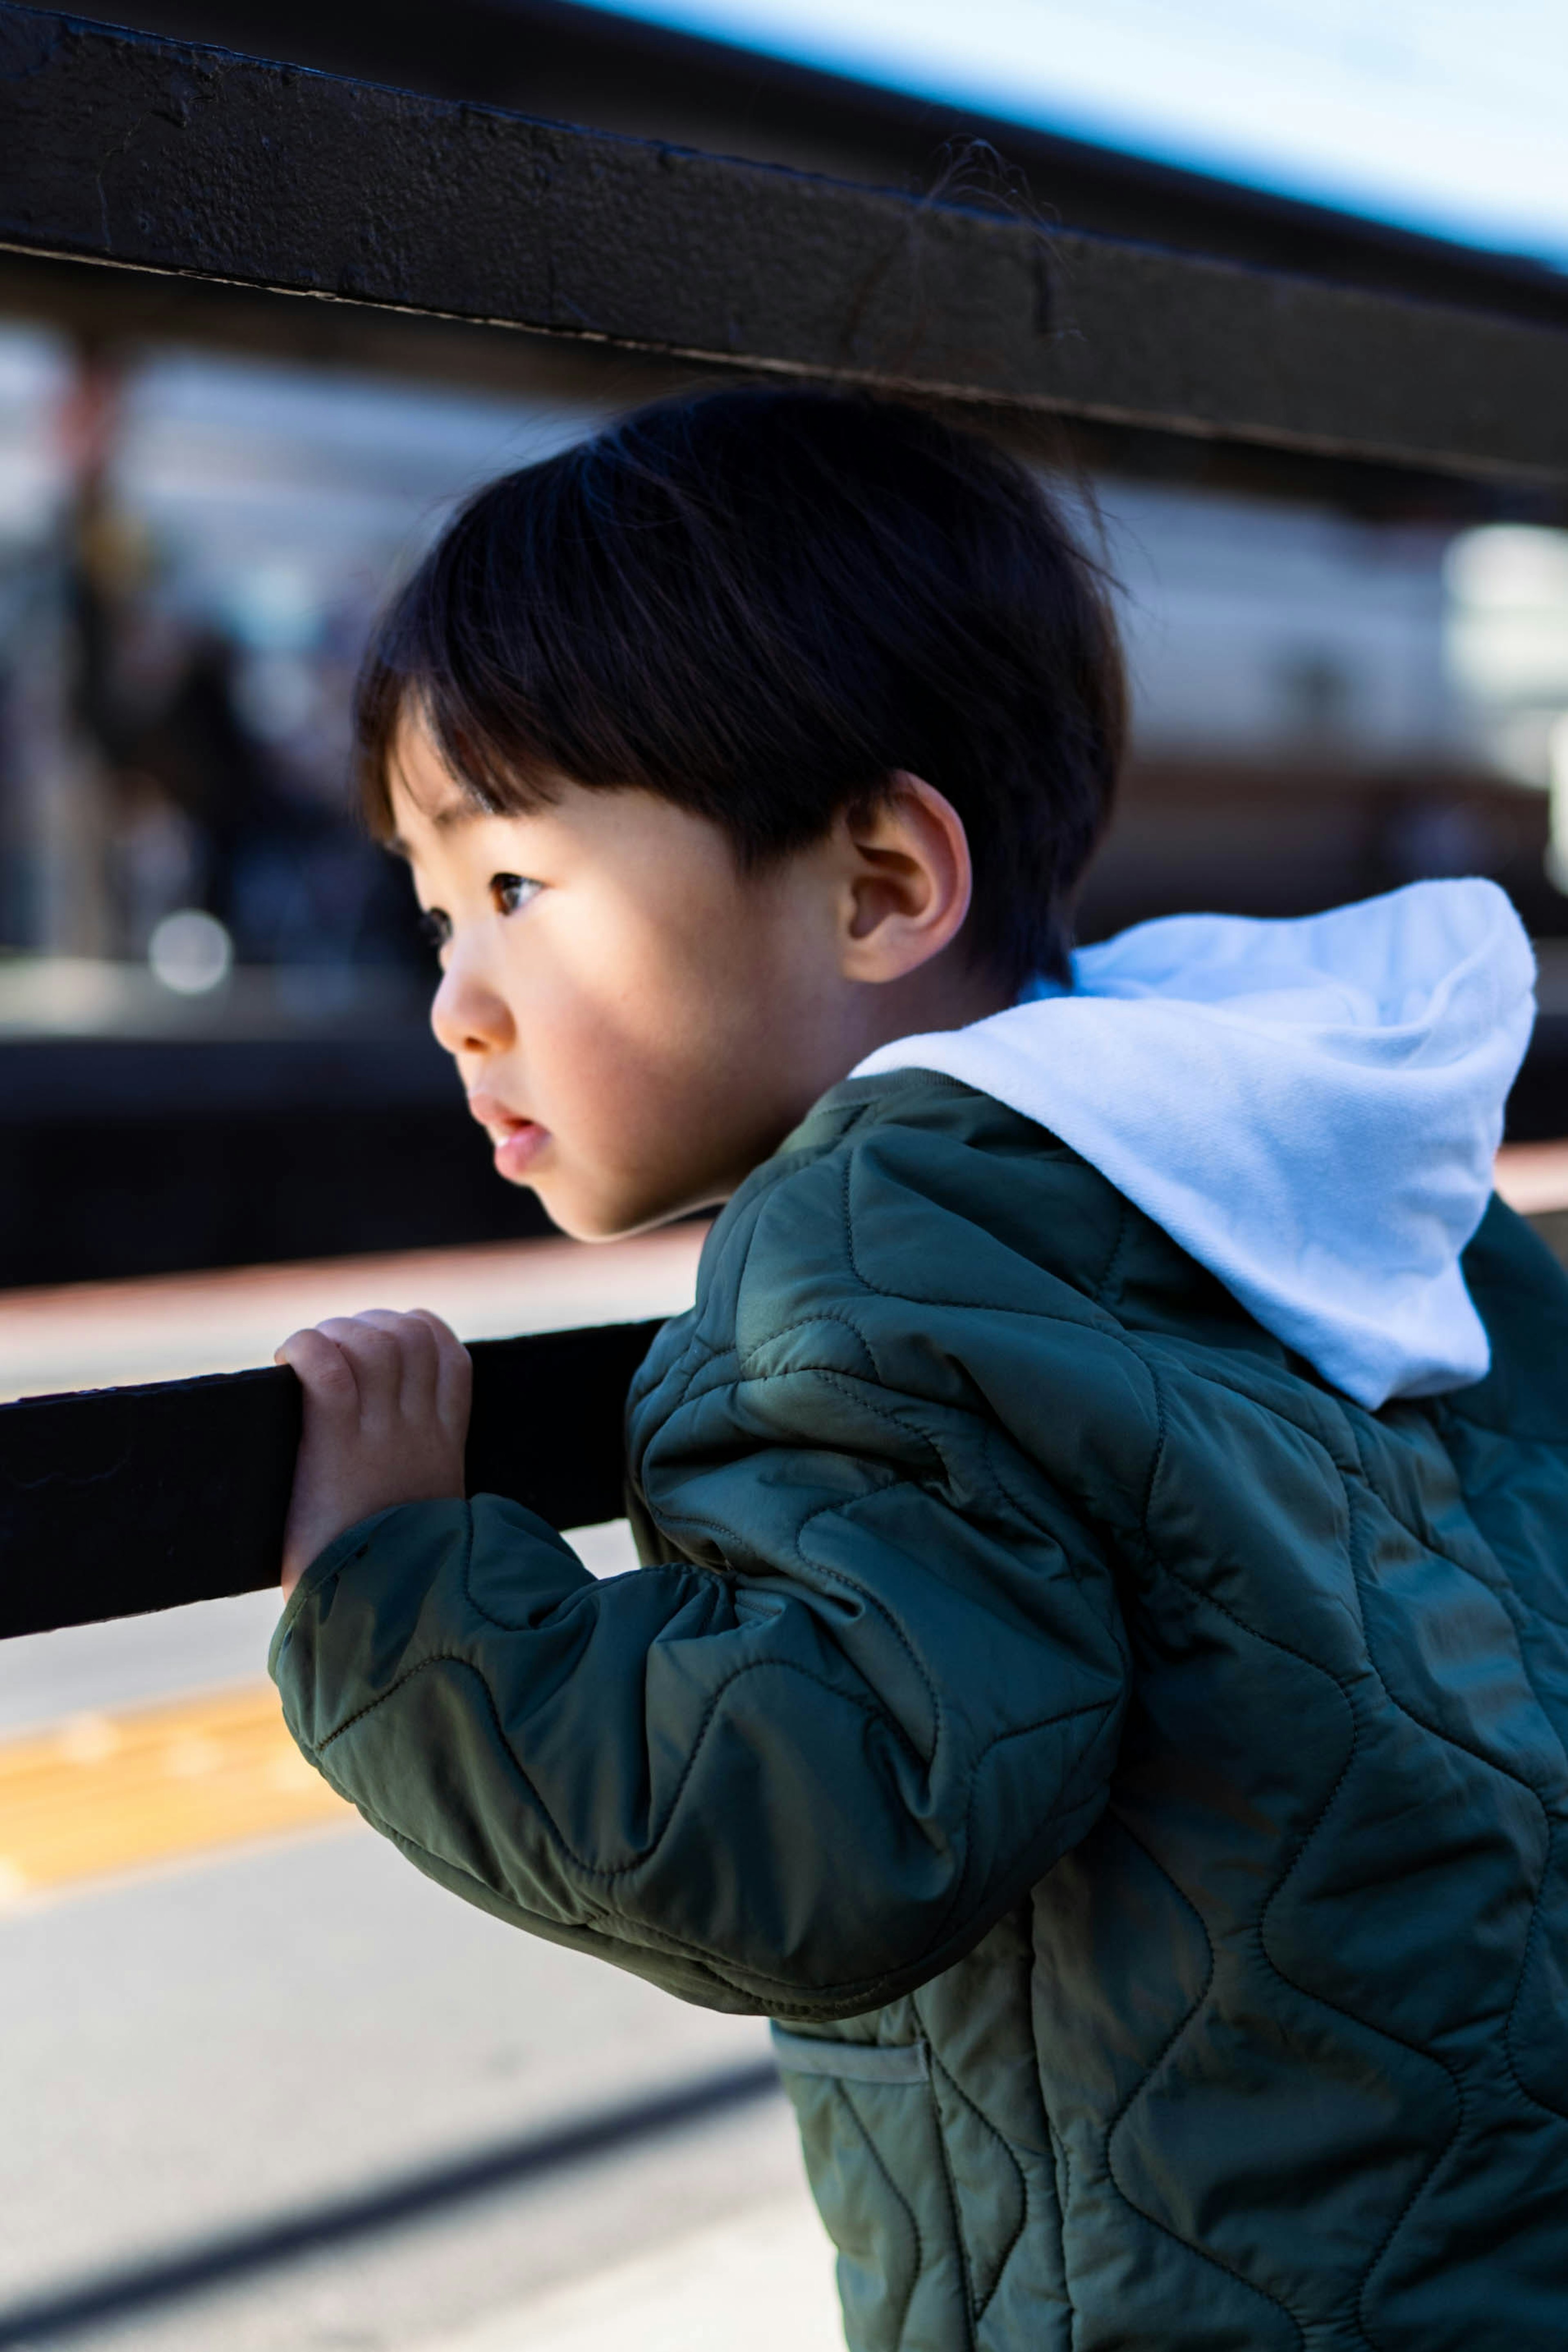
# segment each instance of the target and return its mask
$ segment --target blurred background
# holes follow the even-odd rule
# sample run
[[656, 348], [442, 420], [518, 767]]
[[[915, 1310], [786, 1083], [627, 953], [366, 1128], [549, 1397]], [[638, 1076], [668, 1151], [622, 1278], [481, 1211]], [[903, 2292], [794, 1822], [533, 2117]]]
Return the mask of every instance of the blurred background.
[[[466, 491], [690, 375], [584, 348], [0, 256], [0, 1397], [256, 1362], [294, 1322], [377, 1298], [443, 1307], [468, 1336], [678, 1309], [690, 1294], [696, 1232], [585, 1255], [548, 1236], [530, 1199], [501, 1185], [424, 1022], [432, 977], [404, 875], [363, 837], [346, 792], [348, 693], [374, 611]], [[132, 2292], [146, 2265], [433, 2167], [597, 2099], [757, 2056], [751, 2023], [708, 2018], [460, 1911], [296, 1779], [258, 1677], [271, 1607], [258, 1600], [0, 1648], [0, 2344], [91, 2339], [163, 2347], [739, 2345], [805, 2352], [834, 2340], [825, 2259], [776, 2100], [532, 2191], [439, 2198], [418, 2225], [364, 2221], [326, 2248], [236, 2264], [203, 2294]], [[1392, 0], [1376, 13], [1294, 0], [670, 0], [610, 12], [552, 0], [142, 0], [116, 20], [412, 88], [905, 188], [952, 185], [1086, 227], [1426, 294], [1531, 314], [1568, 267], [1568, 150], [1559, 121], [1568, 23], [1546, 0]], [[1538, 493], [1248, 466], [1205, 444], [1076, 436], [1068, 483], [1117, 579], [1135, 688], [1135, 745], [1114, 832], [1084, 901], [1084, 936], [1178, 909], [1300, 914], [1426, 876], [1487, 873], [1510, 891], [1539, 947], [1543, 1018], [1509, 1111], [1514, 1142], [1568, 1138], [1568, 530]], [[588, 1538], [594, 1566], [625, 1564], [623, 1532]], [[95, 2317], [68, 2305], [92, 2280], [109, 2280]]]

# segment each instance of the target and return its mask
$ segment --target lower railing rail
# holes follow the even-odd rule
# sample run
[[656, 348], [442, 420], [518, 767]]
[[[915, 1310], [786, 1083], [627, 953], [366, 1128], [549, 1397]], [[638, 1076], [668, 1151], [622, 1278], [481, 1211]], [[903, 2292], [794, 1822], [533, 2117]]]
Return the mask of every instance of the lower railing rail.
[[[300, 1423], [300, 1388], [292, 1371], [270, 1368], [211, 1378], [27, 1400], [0, 1407], [0, 1639], [259, 1590], [277, 1581]], [[658, 1327], [657, 1321], [599, 1327], [473, 1344], [474, 1409], [467, 1457], [468, 1488], [520, 1500], [557, 1528], [591, 1525], [623, 1513], [623, 1410], [629, 1381]]]

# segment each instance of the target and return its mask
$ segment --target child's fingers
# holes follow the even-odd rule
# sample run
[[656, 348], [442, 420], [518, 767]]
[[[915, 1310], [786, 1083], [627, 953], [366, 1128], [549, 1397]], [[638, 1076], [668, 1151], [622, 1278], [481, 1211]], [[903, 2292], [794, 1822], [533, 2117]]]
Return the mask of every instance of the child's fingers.
[[290, 1363], [310, 1390], [346, 1408], [352, 1404], [368, 1420], [387, 1412], [421, 1420], [435, 1417], [460, 1430], [466, 1423], [471, 1391], [471, 1365], [467, 1353], [447, 1325], [427, 1309], [405, 1313], [377, 1307], [349, 1317], [330, 1318], [315, 1328], [295, 1333], [276, 1351], [275, 1361]]
[[306, 1411], [285, 1539], [285, 1590], [337, 1535], [366, 1517], [400, 1504], [463, 1496], [468, 1362], [466, 1352], [439, 1318], [374, 1309], [353, 1318], [335, 1318], [291, 1336], [277, 1352], [277, 1360], [293, 1365], [306, 1390]]
[[406, 1319], [421, 1323], [433, 1333], [437, 1342], [466, 1355], [466, 1350], [449, 1326], [432, 1310], [417, 1307], [408, 1311]]
[[357, 1414], [360, 1400], [354, 1367], [350, 1358], [322, 1329], [309, 1328], [293, 1332], [275, 1351], [274, 1362], [293, 1369], [311, 1403], [340, 1415]]
[[461, 1442], [466, 1442], [471, 1414], [472, 1396], [472, 1362], [467, 1349], [459, 1345], [442, 1351], [437, 1375], [437, 1409], [443, 1424]]
[[409, 1319], [421, 1321], [432, 1333], [437, 1349], [436, 1410], [443, 1423], [460, 1436], [465, 1436], [471, 1409], [472, 1365], [468, 1352], [446, 1323], [428, 1309], [414, 1309]]
[[359, 1396], [362, 1420], [371, 1424], [395, 1416], [400, 1409], [405, 1370], [404, 1350], [395, 1329], [387, 1328], [384, 1309], [367, 1314], [329, 1318], [317, 1328], [340, 1348], [353, 1368]]
[[397, 1408], [405, 1417], [425, 1421], [438, 1412], [439, 1339], [452, 1338], [437, 1319], [420, 1313], [401, 1313], [387, 1309], [372, 1309], [354, 1319], [388, 1337], [397, 1349], [398, 1370]]

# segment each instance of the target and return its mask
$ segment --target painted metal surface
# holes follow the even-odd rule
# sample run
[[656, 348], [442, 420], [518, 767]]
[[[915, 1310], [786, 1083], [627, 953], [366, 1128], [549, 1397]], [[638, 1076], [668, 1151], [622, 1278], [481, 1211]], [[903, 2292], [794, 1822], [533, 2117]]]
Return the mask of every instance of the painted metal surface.
[[[0, 1638], [144, 1612], [264, 1588], [277, 1580], [299, 1427], [300, 1391], [292, 1372], [269, 1369], [205, 1379], [33, 1400], [0, 1407]], [[628, 1382], [658, 1326], [654, 1320], [475, 1344], [474, 1411], [468, 1452], [468, 1487], [520, 1500], [558, 1528], [616, 1518], [623, 1505], [622, 1408]]]
[[526, 330], [755, 368], [909, 386], [1108, 423], [1523, 485], [1568, 484], [1568, 292], [1560, 323], [1536, 322], [1216, 260], [527, 118], [97, 26], [38, 10], [0, 5], [0, 247]]

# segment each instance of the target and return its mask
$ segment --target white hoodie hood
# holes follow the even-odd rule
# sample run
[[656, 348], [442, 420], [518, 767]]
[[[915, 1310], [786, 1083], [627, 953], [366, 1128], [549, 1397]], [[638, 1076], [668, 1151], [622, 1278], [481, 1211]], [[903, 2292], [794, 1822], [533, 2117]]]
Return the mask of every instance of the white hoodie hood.
[[1146, 923], [1075, 956], [1073, 991], [1037, 983], [1013, 1008], [961, 1030], [911, 1037], [880, 1048], [858, 1066], [857, 1077], [915, 1066], [944, 1073], [1007, 1105], [1061, 1138], [1227, 1286], [1257, 1320], [1363, 1405], [1443, 1392], [1482, 1378], [1490, 1360], [1485, 1331], [1465, 1287], [1458, 1259], [1487, 1208], [1505, 1101], [1534, 1021], [1534, 957], [1508, 898], [1489, 881], [1429, 881], [1317, 917], [1283, 922], [1195, 915]]

